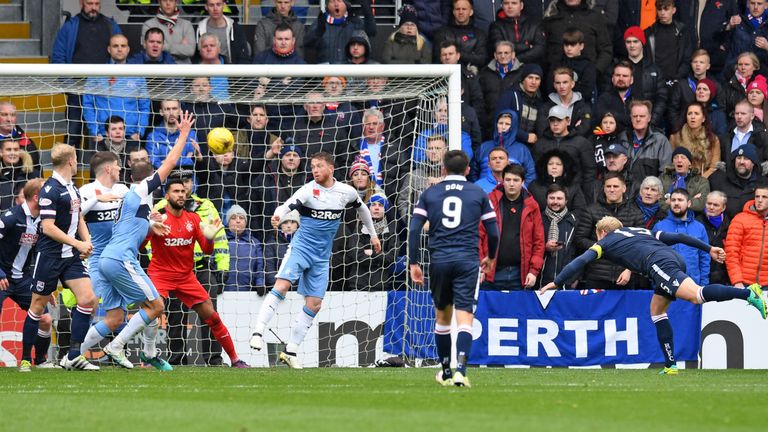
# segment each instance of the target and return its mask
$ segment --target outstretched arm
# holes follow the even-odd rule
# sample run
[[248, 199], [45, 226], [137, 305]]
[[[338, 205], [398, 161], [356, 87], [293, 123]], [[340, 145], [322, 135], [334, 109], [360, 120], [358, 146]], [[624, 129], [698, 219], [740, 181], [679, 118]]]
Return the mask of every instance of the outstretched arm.
[[599, 258], [597, 251], [591, 248], [569, 263], [556, 277], [554, 281], [542, 288], [542, 291], [546, 291], [554, 288], [559, 287], [571, 282], [583, 269], [589, 263]]
[[680, 243], [687, 245], [708, 253], [712, 250], [712, 246], [698, 239], [682, 233], [659, 231], [655, 234], [656, 238], [667, 245], [672, 245]]
[[184, 148], [194, 122], [193, 115], [186, 110], [181, 117], [179, 127], [180, 134], [176, 142], [173, 147], [157, 170], [157, 173], [161, 182], [165, 181], [170, 173], [176, 166]]

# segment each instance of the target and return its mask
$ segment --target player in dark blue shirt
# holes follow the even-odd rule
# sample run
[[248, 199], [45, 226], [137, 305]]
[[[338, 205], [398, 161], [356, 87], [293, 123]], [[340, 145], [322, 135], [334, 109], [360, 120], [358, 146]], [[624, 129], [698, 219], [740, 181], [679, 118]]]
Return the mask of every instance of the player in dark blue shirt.
[[[10, 209], [0, 216], [0, 308], [5, 298], [12, 299], [22, 310], [28, 310], [32, 299], [30, 270], [34, 247], [38, 238], [39, 209], [38, 204], [38, 195], [44, 180], [39, 178], [28, 181], [25, 185], [22, 192], [25, 202]], [[54, 367], [51, 363], [45, 362], [51, 335], [51, 319], [50, 314], [46, 313], [41, 316], [39, 328], [34, 345], [35, 351], [35, 357], [34, 362], [37, 367]], [[22, 360], [19, 367], [19, 371], [26, 372], [31, 370], [31, 363], [27, 360]]]
[[44, 311], [49, 296], [56, 290], [59, 280], [72, 291], [77, 299], [77, 306], [72, 310], [71, 331], [71, 348], [67, 357], [62, 358], [61, 365], [67, 369], [98, 370], [97, 366], [90, 364], [80, 353], [80, 345], [90, 325], [91, 315], [97, 302], [88, 273], [82, 261], [90, 255], [93, 249], [87, 227], [80, 210], [81, 202], [79, 192], [71, 179], [77, 172], [78, 165], [75, 150], [71, 145], [59, 144], [51, 149], [51, 159], [53, 166], [53, 174], [45, 182], [39, 194], [40, 217], [38, 242], [36, 247], [35, 266], [32, 276], [32, 301], [24, 324], [22, 360], [31, 360], [31, 349], [37, 335], [40, 318]]
[[762, 287], [758, 284], [754, 284], [745, 289], [717, 284], [710, 284], [703, 287], [694, 282], [685, 272], [685, 261], [669, 245], [681, 243], [709, 253], [713, 260], [722, 263], [725, 259], [725, 252], [722, 248], [716, 247], [684, 234], [658, 231], [654, 234], [643, 228], [623, 228], [621, 222], [614, 217], [606, 216], [599, 221], [596, 226], [597, 243], [565, 267], [557, 276], [554, 281], [542, 288], [542, 292], [565, 285], [575, 278], [588, 263], [594, 260], [605, 258], [630, 270], [644, 275], [652, 280], [655, 288], [650, 307], [651, 317], [655, 325], [660, 345], [665, 358], [665, 367], [660, 373], [665, 374], [677, 374], [677, 368], [675, 364], [672, 331], [666, 312], [670, 303], [678, 298], [697, 304], [712, 301], [725, 301], [735, 299], [741, 299], [758, 309], [764, 320], [767, 314], [765, 302], [762, 298]]
[[[480, 280], [480, 273], [492, 268], [498, 244], [499, 234], [493, 209], [487, 195], [479, 186], [467, 181], [465, 176], [469, 173], [469, 159], [462, 150], [453, 150], [446, 153], [443, 160], [446, 177], [441, 182], [426, 189], [421, 195], [415, 207], [409, 230], [409, 258], [411, 279], [418, 285], [424, 285], [424, 277], [420, 263], [419, 239], [425, 223], [429, 223], [429, 248], [430, 255], [429, 284], [436, 310], [435, 338], [442, 369], [437, 375], [437, 381], [442, 385], [470, 386], [469, 380], [466, 376], [466, 364], [471, 352], [474, 297]], [[457, 366], [455, 375], [450, 368], [451, 344], [450, 326], [454, 308], [456, 312], [458, 331], [456, 343], [457, 357]], [[481, 220], [487, 231], [488, 257], [479, 260], [479, 227]]]

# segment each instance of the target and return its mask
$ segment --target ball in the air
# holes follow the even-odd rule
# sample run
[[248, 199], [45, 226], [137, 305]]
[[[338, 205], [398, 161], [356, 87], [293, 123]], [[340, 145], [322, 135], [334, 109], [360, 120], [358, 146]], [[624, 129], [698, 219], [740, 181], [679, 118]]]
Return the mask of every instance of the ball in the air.
[[207, 136], [207, 143], [211, 152], [215, 154], [223, 154], [233, 150], [234, 142], [234, 136], [227, 128], [217, 127], [210, 131]]

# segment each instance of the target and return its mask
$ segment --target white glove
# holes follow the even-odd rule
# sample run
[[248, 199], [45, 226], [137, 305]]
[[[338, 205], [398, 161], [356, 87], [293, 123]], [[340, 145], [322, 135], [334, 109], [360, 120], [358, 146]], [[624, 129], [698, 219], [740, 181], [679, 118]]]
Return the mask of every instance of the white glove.
[[209, 218], [208, 223], [201, 221], [200, 226], [202, 230], [204, 237], [209, 240], [213, 240], [219, 232], [225, 227], [221, 224], [221, 220], [217, 219], [211, 222]]

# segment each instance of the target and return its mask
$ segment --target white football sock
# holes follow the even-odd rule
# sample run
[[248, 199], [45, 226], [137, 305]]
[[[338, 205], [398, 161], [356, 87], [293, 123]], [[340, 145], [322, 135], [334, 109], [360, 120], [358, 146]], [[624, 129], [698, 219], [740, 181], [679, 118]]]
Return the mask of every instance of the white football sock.
[[158, 321], [159, 320], [155, 319], [146, 326], [143, 330], [142, 338], [143, 340], [143, 351], [145, 355], [149, 358], [153, 358], [157, 356], [156, 343], [156, 338], [158, 331]]
[[312, 325], [316, 314], [312, 312], [305, 306], [295, 320], [292, 327], [289, 342], [286, 347], [286, 351], [293, 353], [296, 353], [299, 344], [300, 345], [308, 331]]

